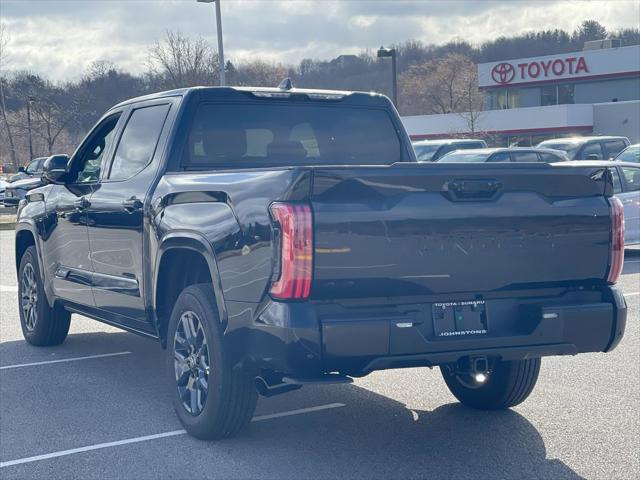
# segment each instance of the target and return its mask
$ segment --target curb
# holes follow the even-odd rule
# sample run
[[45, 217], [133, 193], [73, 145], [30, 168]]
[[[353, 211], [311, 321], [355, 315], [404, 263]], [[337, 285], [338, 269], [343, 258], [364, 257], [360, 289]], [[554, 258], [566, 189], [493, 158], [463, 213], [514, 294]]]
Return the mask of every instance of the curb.
[[15, 222], [10, 222], [12, 223], [0, 223], [0, 230], [15, 230], [16, 224]]

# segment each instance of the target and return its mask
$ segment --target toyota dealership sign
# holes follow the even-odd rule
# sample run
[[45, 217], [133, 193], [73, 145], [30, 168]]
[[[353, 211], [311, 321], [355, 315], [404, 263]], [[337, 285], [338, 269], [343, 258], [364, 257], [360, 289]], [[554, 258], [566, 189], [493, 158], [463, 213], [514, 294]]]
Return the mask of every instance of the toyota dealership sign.
[[488, 87], [542, 83], [568, 79], [579, 79], [636, 75], [640, 74], [640, 59], [637, 54], [637, 48], [631, 47], [607, 49], [578, 52], [549, 56], [510, 60], [506, 61], [478, 64], [479, 87]]

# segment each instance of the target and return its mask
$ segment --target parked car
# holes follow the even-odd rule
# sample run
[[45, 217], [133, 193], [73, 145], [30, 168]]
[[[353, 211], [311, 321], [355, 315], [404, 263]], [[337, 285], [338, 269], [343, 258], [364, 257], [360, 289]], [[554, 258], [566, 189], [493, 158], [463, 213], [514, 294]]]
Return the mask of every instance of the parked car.
[[[54, 345], [65, 341], [73, 311], [155, 340], [166, 350], [166, 376], [176, 414], [190, 435], [211, 440], [233, 435], [252, 418], [258, 393], [271, 397], [308, 384], [344, 383], [379, 369], [439, 366], [448, 388], [463, 404], [482, 409], [505, 409], [524, 401], [535, 386], [543, 356], [612, 351], [624, 335], [627, 306], [616, 284], [623, 264], [622, 207], [601, 165], [580, 166], [565, 162], [554, 164], [490, 165], [418, 164], [402, 122], [389, 99], [378, 94], [289, 89], [211, 87], [176, 90], [125, 101], [106, 112], [72, 156], [54, 155], [45, 162], [43, 177], [48, 185], [29, 193], [18, 209], [15, 244], [20, 320], [25, 339], [33, 345]], [[591, 357], [591, 374], [598, 375], [597, 357]]]
[[0, 179], [0, 205], [4, 205], [5, 188], [10, 184], [4, 180]]
[[33, 177], [39, 177], [42, 172], [43, 167], [46, 157], [39, 157], [29, 162], [26, 167], [19, 167], [18, 172], [10, 177], [8, 181], [13, 182], [20, 180]]
[[469, 162], [473, 163], [494, 162], [516, 162], [520, 163], [527, 162], [538, 162], [555, 163], [569, 160], [563, 151], [541, 148], [510, 147], [511, 148], [489, 148], [472, 150], [456, 151], [450, 153], [439, 159], [438, 162], [447, 163], [465, 163]]
[[554, 149], [564, 151], [570, 160], [601, 160], [613, 158], [630, 144], [629, 138], [621, 136], [589, 136], [587, 137], [575, 137], [552, 139], [541, 142], [536, 147]]
[[25, 198], [25, 197], [29, 191], [44, 185], [44, 184], [40, 176], [34, 177], [36, 176], [15, 181], [8, 184], [5, 190], [4, 199], [4, 205], [8, 207], [17, 207], [20, 201]]
[[636, 145], [631, 145], [617, 155], [614, 160], [623, 162], [640, 163], [640, 144], [634, 144]]
[[412, 142], [413, 147], [418, 161], [423, 162], [437, 161], [440, 158], [448, 153], [456, 150], [486, 148], [487, 146], [486, 142], [482, 140], [470, 139], [440, 139], [438, 140], [424, 140]]
[[625, 245], [635, 245], [640, 244], [640, 164], [631, 162], [616, 162], [614, 167], [611, 168], [613, 176], [614, 188], [615, 195], [622, 202], [624, 210], [625, 226]]

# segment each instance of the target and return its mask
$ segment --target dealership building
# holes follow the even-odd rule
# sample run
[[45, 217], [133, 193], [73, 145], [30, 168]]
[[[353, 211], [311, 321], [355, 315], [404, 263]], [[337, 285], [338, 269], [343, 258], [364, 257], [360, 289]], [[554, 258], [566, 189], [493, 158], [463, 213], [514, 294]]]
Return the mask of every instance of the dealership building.
[[584, 51], [549, 56], [526, 58], [478, 64], [478, 83], [484, 98], [482, 111], [458, 114], [424, 115], [403, 117], [403, 121], [412, 139], [420, 139], [465, 136], [486, 137], [493, 145], [532, 145], [549, 138], [574, 135], [625, 135], [634, 143], [640, 142], [640, 46], [615, 47], [615, 41], [605, 40], [587, 44]]

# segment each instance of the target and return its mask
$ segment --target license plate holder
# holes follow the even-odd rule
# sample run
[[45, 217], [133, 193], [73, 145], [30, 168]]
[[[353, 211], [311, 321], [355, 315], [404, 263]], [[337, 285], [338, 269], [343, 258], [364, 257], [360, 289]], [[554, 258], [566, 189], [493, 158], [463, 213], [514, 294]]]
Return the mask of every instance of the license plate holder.
[[487, 313], [485, 300], [473, 300], [471, 301], [443, 302], [435, 303], [432, 306], [433, 329], [436, 337], [457, 337], [471, 335], [484, 335], [488, 333]]

